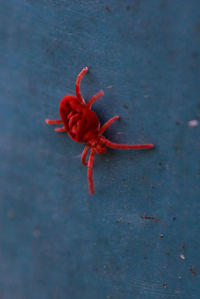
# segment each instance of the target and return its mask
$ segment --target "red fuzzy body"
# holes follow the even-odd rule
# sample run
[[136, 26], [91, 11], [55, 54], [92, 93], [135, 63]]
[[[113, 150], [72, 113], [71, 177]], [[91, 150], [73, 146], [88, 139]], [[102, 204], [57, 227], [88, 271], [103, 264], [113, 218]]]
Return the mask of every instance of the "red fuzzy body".
[[97, 135], [100, 127], [100, 123], [97, 116], [94, 111], [90, 110], [85, 103], [80, 102], [80, 101], [76, 96], [72, 95], [68, 95], [63, 97], [60, 103], [59, 110], [61, 118], [63, 121], [66, 131], [70, 137], [74, 140], [78, 142], [87, 142], [90, 138], [93, 135]]
[[[67, 95], [62, 98], [60, 104], [59, 109], [61, 120], [53, 120], [47, 119], [45, 120], [47, 124], [64, 124], [64, 127], [56, 128], [55, 131], [60, 132], [66, 132], [74, 141], [79, 142], [84, 142], [86, 145], [84, 149], [82, 154], [81, 159], [82, 164], [88, 167], [88, 173], [87, 171], [90, 193], [93, 194], [94, 192], [94, 188], [92, 175], [93, 163], [95, 153], [102, 154], [106, 151], [107, 147], [118, 149], [151, 149], [155, 146], [152, 144], [138, 144], [134, 145], [120, 144], [114, 143], [110, 141], [103, 136], [104, 131], [116, 120], [120, 117], [118, 116], [114, 116], [109, 120], [100, 128], [100, 123], [98, 118], [94, 111], [91, 110], [92, 105], [96, 100], [104, 95], [103, 90], [94, 95], [86, 104], [80, 92], [80, 83], [82, 79], [84, 74], [89, 70], [86, 66], [80, 73], [77, 77], [76, 84], [75, 83], [76, 96], [72, 95]], [[88, 161], [86, 161], [86, 157], [89, 149], [90, 149], [90, 155]]]

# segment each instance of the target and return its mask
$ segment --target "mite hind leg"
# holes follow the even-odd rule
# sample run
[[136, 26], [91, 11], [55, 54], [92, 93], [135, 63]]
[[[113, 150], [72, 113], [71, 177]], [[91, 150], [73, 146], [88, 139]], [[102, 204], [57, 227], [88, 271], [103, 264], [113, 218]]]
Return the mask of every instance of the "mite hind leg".
[[62, 128], [55, 128], [54, 130], [57, 132], [66, 132], [66, 131], [65, 127], [60, 127]]
[[88, 169], [87, 174], [88, 178], [89, 188], [90, 194], [94, 194], [95, 190], [94, 191], [93, 176], [93, 172], [92, 174], [93, 167], [93, 163], [95, 151], [92, 149], [91, 148], [91, 153], [89, 157], [88, 164]]
[[115, 116], [110, 119], [100, 128], [99, 132], [102, 133], [116, 120], [120, 118], [119, 117], [118, 115], [116, 116]]

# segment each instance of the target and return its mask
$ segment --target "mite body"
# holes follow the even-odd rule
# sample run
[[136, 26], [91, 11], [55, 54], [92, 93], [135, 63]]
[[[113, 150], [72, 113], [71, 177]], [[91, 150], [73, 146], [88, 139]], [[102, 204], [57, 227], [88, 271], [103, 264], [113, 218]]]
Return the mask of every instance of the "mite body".
[[[85, 102], [80, 92], [80, 83], [84, 74], [89, 70], [86, 66], [79, 74], [77, 77], [76, 83], [75, 85], [76, 95], [67, 95], [62, 98], [60, 104], [59, 109], [61, 120], [53, 120], [47, 119], [45, 120], [47, 124], [63, 124], [64, 126], [60, 128], [55, 129], [56, 132], [66, 132], [73, 140], [77, 142], [81, 142], [85, 143], [85, 147], [82, 154], [81, 158], [82, 164], [88, 167], [87, 176], [88, 174], [89, 190], [92, 195], [94, 192], [94, 188], [92, 174], [93, 162], [95, 153], [102, 154], [105, 152], [107, 147], [118, 149], [150, 149], [154, 147], [154, 144], [133, 145], [119, 144], [111, 142], [102, 135], [107, 128], [116, 120], [120, 117], [118, 115], [113, 117], [109, 120], [100, 128], [100, 123], [98, 118], [94, 111], [91, 110], [93, 104], [96, 100], [104, 95], [104, 91], [100, 91], [96, 94], [86, 103]], [[85, 160], [89, 149], [90, 151], [88, 162]]]

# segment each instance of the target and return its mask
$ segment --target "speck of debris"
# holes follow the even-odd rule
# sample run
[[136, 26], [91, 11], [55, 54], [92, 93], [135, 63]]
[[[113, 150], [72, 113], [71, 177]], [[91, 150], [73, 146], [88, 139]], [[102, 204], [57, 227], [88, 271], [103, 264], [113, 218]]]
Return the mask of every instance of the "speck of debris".
[[183, 260], [185, 260], [185, 256], [182, 254], [180, 254], [180, 258]]
[[161, 233], [160, 235], [160, 239], [164, 238], [164, 234]]
[[167, 288], [167, 284], [165, 283], [163, 283], [163, 288], [167, 289], [165, 288]]
[[175, 145], [174, 147], [176, 152], [180, 152], [181, 150], [181, 146], [179, 145]]
[[172, 220], [175, 221], [176, 221], [176, 217], [173, 217]]
[[33, 232], [33, 236], [37, 238], [38, 236], [39, 238], [40, 232], [39, 230], [38, 230], [34, 230]]
[[182, 241], [181, 246], [184, 250], [185, 248], [185, 243], [183, 242]]
[[157, 163], [159, 164], [157, 165], [162, 166], [162, 162], [161, 161]]
[[110, 85], [106, 87], [108, 88], [106, 89], [111, 89], [115, 86], [112, 85]]
[[107, 6], [104, 8], [109, 12], [111, 12], [110, 8], [111, 7]]
[[143, 256], [146, 261], [147, 257], [147, 256], [145, 252]]
[[132, 156], [131, 155], [130, 160], [134, 160], [134, 157]]
[[125, 104], [122, 106], [126, 109], [128, 109], [129, 108], [127, 104]]
[[190, 269], [189, 269], [192, 274], [192, 275], [196, 275], [196, 272], [192, 266]]
[[129, 5], [125, 7], [127, 8], [125, 9], [130, 10], [130, 6]]
[[156, 222], [160, 222], [160, 220], [161, 219], [150, 216], [140, 216], [142, 220], [143, 219], [148, 220], [152, 220]]
[[197, 127], [199, 123], [198, 120], [191, 120], [188, 122], [188, 126], [191, 127]]
[[116, 223], [119, 224], [121, 223], [121, 218], [120, 218], [116, 220]]
[[171, 254], [167, 251], [164, 253], [169, 256]]
[[7, 214], [9, 218], [14, 218], [15, 216], [15, 212], [13, 210], [9, 210]]
[[180, 125], [180, 121], [176, 121], [176, 125]]
[[182, 279], [182, 276], [178, 276], [179, 279]]

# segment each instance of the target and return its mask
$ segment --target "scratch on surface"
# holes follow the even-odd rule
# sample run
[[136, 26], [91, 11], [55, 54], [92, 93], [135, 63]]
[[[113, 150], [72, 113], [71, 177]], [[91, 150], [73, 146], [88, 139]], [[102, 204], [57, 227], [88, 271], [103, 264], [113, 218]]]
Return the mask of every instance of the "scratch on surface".
[[160, 222], [160, 220], [161, 219], [150, 216], [140, 216], [142, 220], [143, 219], [148, 220], [152, 220], [156, 222]]
[[148, 294], [153, 294], [162, 296], [169, 295], [174, 297], [175, 296], [177, 297], [180, 292], [176, 290], [172, 290], [167, 288], [165, 288], [162, 286], [167, 284], [165, 283], [164, 283], [156, 281], [148, 281], [137, 279], [133, 279], [133, 281], [129, 283], [139, 288], [143, 288], [141, 289], [145, 292], [148, 292]]

